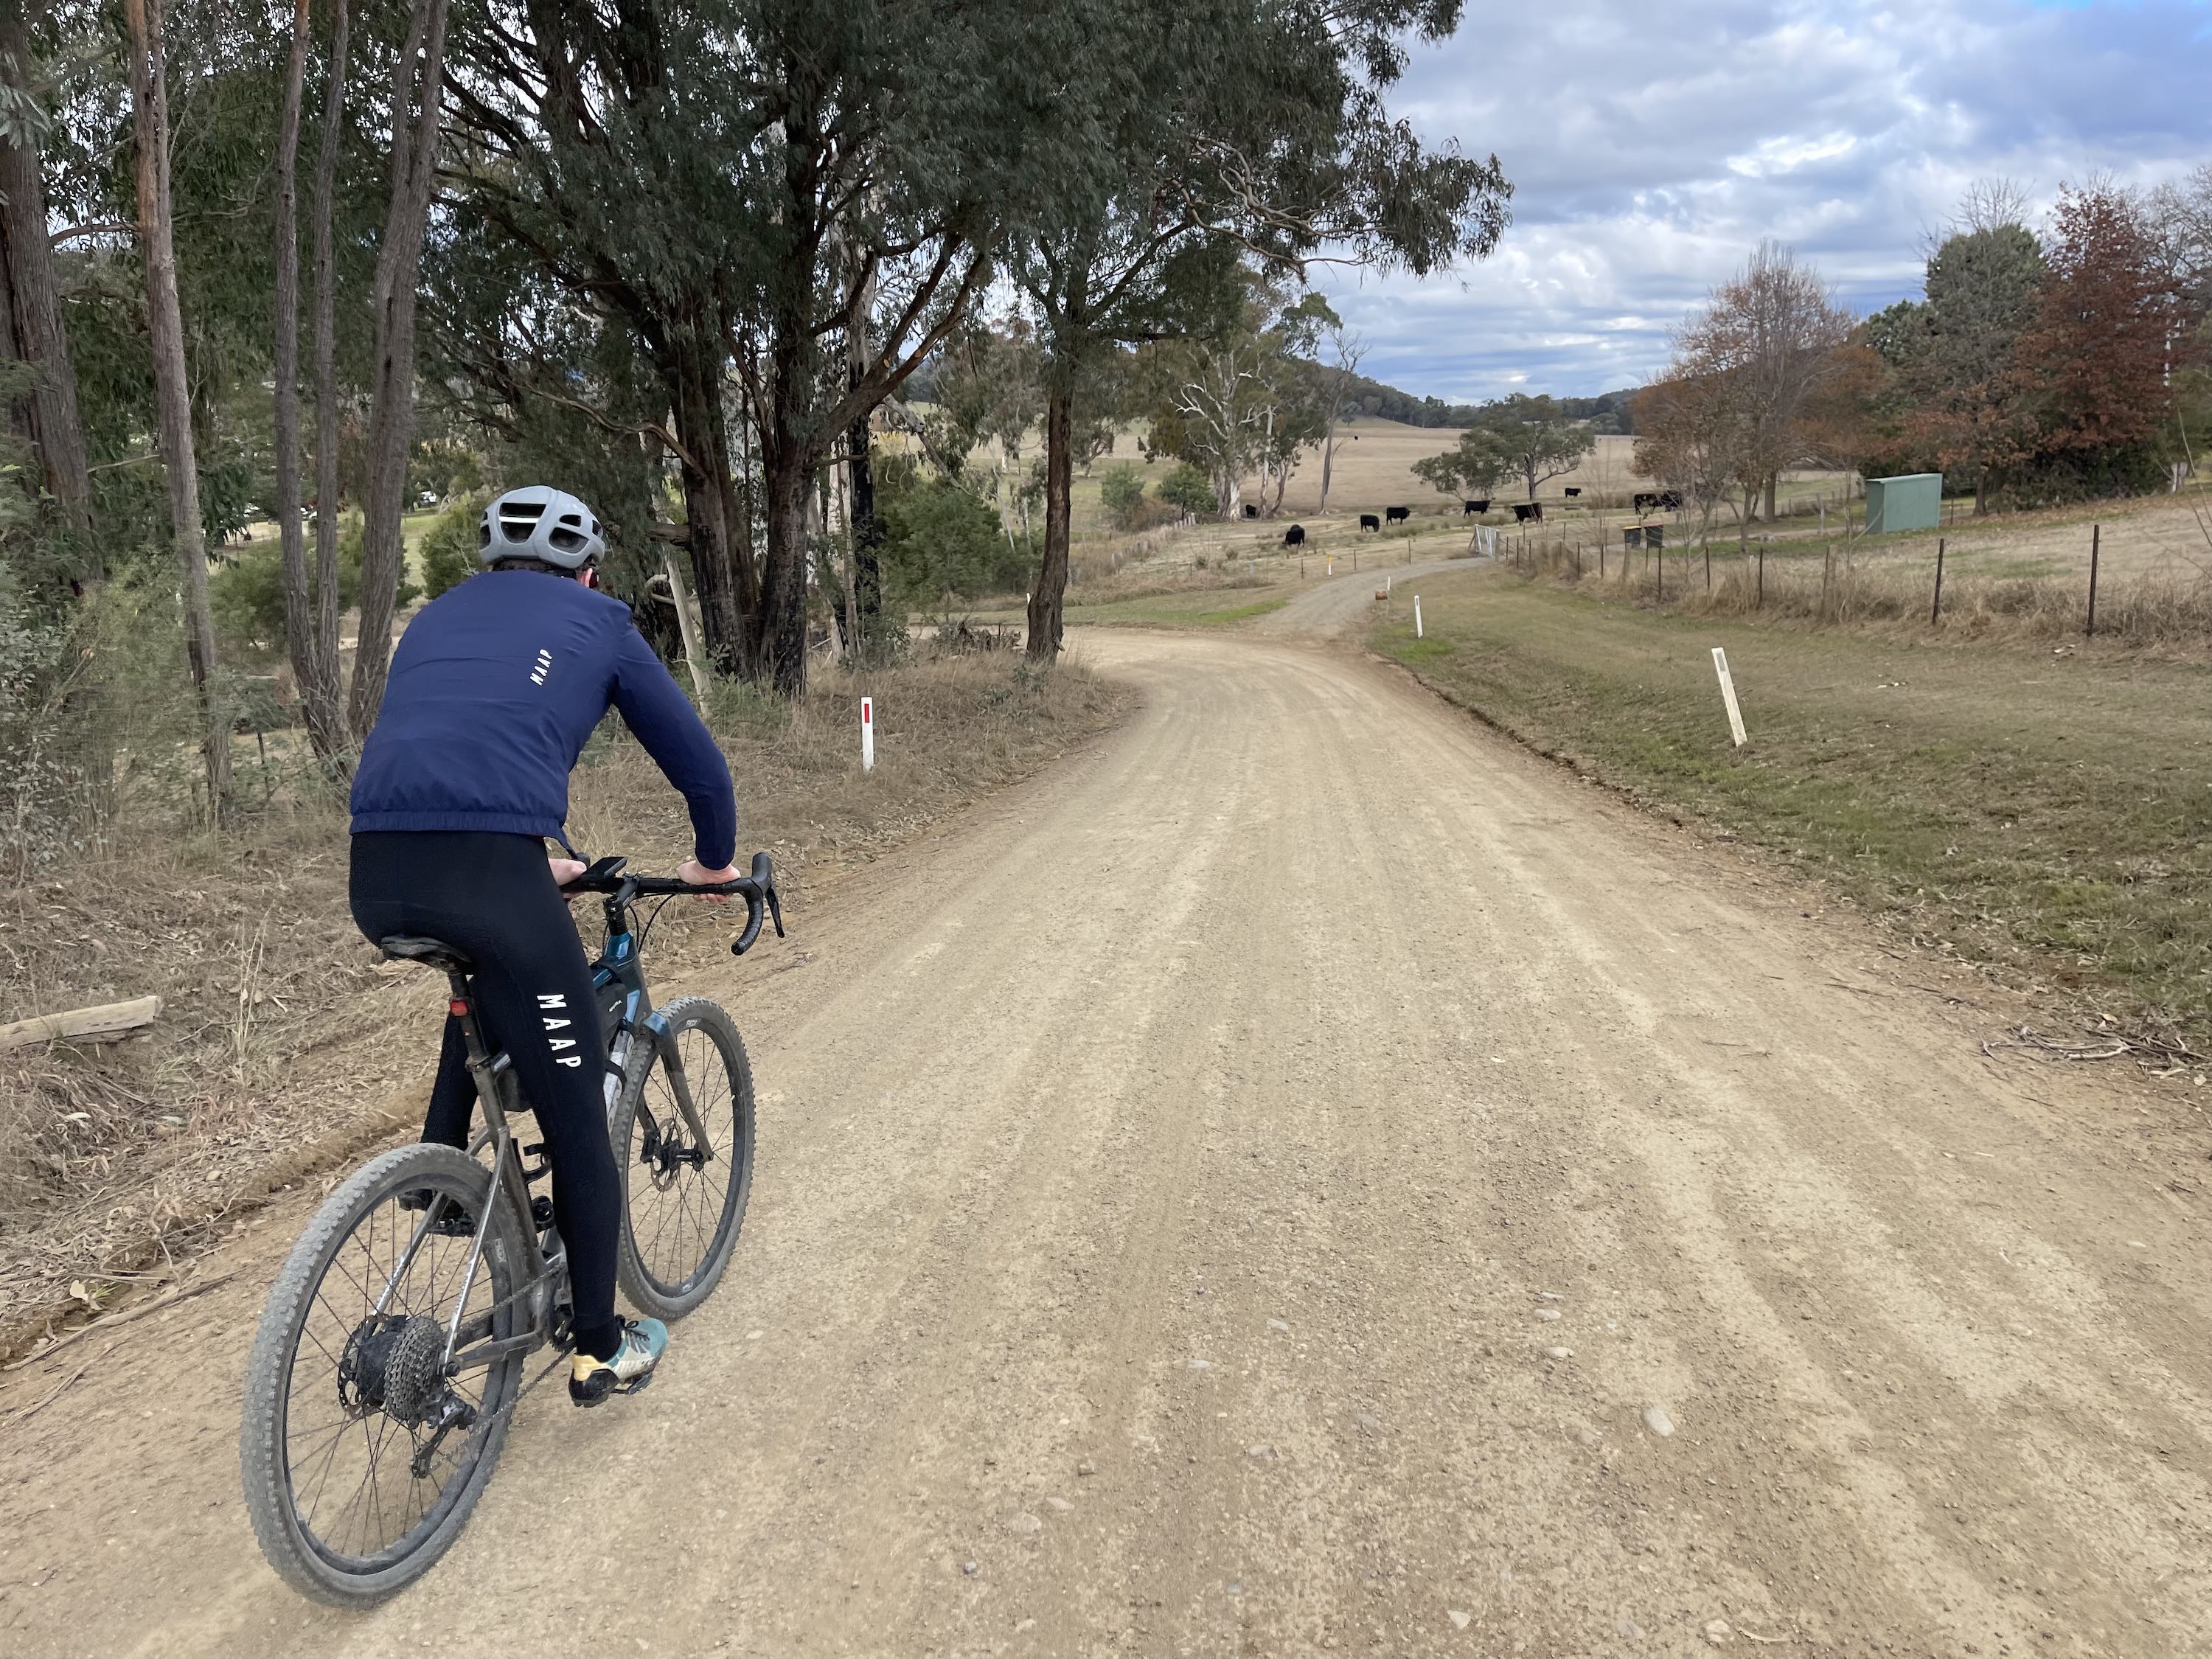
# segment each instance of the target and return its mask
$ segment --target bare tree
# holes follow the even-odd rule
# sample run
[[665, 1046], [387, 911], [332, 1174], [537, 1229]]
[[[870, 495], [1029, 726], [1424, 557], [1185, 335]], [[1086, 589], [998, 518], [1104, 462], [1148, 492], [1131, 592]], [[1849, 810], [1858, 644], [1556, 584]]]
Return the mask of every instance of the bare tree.
[[1331, 484], [1337, 428], [1352, 381], [1356, 378], [1358, 364], [1368, 350], [1368, 342], [1340, 324], [1328, 333], [1335, 357], [1333, 368], [1329, 370], [1323, 397], [1324, 433], [1322, 451], [1322, 465], [1317, 513], [1326, 515]]
[[378, 715], [389, 665], [392, 626], [403, 553], [401, 525], [414, 421], [415, 327], [419, 267], [438, 147], [447, 0], [416, 0], [406, 39], [394, 66], [392, 103], [392, 185], [374, 279], [375, 351], [364, 511], [364, 543], [358, 635], [348, 716], [356, 738], [365, 738]]
[[218, 822], [228, 816], [231, 779], [228, 722], [216, 687], [216, 653], [208, 594], [206, 558], [173, 249], [161, 0], [124, 0], [130, 46], [139, 236], [149, 288], [149, 325], [159, 432], [173, 541], [180, 563], [190, 667], [204, 725], [204, 750], [210, 812]]
[[45, 489], [81, 542], [81, 569], [97, 580], [103, 568], [97, 545], [90, 539], [88, 470], [74, 372], [62, 325], [39, 151], [42, 113], [36, 97], [24, 9], [13, 4], [0, 9], [0, 353], [31, 364], [36, 374], [29, 404], [30, 434], [40, 465]]
[[317, 425], [315, 610], [312, 661], [316, 701], [308, 704], [312, 736], [317, 702], [327, 712], [326, 759], [344, 752], [349, 744], [343, 713], [338, 645], [339, 608], [337, 558], [339, 526], [338, 413], [335, 366], [336, 287], [332, 216], [337, 161], [343, 137], [343, 113], [348, 64], [349, 35], [348, 0], [333, 0], [333, 27], [313, 204], [315, 288], [314, 354]]
[[1819, 275], [1778, 243], [1762, 242], [1742, 272], [1713, 291], [1709, 306], [1687, 321], [1677, 338], [1673, 375], [1712, 380], [1721, 387], [1742, 429], [1735, 446], [1747, 490], [1764, 487], [1765, 517], [1776, 517], [1778, 472], [1810, 457], [1817, 440], [1816, 412], [1826, 392], [1847, 367], [1843, 353], [1856, 320], [1835, 302]]
[[1953, 234], [1971, 234], [2025, 225], [2031, 192], [2023, 183], [2001, 176], [1990, 176], [1970, 183], [1951, 219], [1950, 228]]
[[283, 611], [289, 654], [313, 745], [318, 754], [329, 756], [345, 746], [334, 671], [326, 678], [317, 656], [317, 638], [301, 518], [298, 279], [296, 167], [307, 52], [310, 30], [310, 0], [294, 0], [294, 21], [283, 97], [276, 167], [276, 228], [273, 304], [273, 422], [275, 484], [280, 537]]

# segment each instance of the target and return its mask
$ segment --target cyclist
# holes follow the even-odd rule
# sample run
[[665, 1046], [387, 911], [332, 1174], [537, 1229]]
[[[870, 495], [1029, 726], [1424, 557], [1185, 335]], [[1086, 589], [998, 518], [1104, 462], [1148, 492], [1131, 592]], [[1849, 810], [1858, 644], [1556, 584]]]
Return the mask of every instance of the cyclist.
[[[585, 866], [547, 853], [547, 837], [567, 852], [568, 776], [586, 740], [612, 706], [687, 802], [694, 830], [694, 857], [678, 868], [679, 878], [701, 885], [734, 879], [735, 810], [731, 777], [719, 747], [620, 602], [594, 590], [605, 539], [592, 511], [574, 496], [543, 486], [507, 490], [483, 512], [477, 559], [487, 569], [439, 597], [414, 617], [396, 648], [377, 723], [364, 744], [351, 791], [350, 908], [368, 939], [411, 933], [444, 939], [470, 956], [487, 1038], [508, 1053], [543, 1133], [551, 1168], [555, 1219], [566, 1249], [573, 1303], [572, 1400], [587, 1407], [644, 1386], [666, 1348], [667, 1329], [657, 1319], [618, 1320], [614, 1300], [621, 1194], [605, 1110], [607, 1061], [586, 955], [557, 887]], [[422, 1139], [464, 1148], [476, 1096], [458, 1019], [448, 1018]]]

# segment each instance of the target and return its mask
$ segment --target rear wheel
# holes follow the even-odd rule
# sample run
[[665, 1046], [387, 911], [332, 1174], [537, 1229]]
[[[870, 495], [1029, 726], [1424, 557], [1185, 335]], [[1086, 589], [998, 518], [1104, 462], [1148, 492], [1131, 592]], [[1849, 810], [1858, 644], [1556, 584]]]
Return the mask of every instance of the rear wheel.
[[[339, 1187], [318, 1212], [277, 1275], [251, 1354], [244, 1389], [240, 1457], [246, 1506], [270, 1564], [301, 1594], [336, 1605], [360, 1605], [386, 1598], [428, 1571], [459, 1534], [497, 1459], [524, 1365], [520, 1352], [471, 1366], [467, 1350], [529, 1330], [525, 1299], [532, 1254], [507, 1204], [494, 1201], [489, 1170], [458, 1150], [420, 1144], [381, 1155]], [[483, 1256], [465, 1291], [467, 1264], [477, 1232], [485, 1232]], [[447, 1368], [444, 1353], [459, 1311], [458, 1367]], [[406, 1206], [402, 1197], [427, 1193], [430, 1208]]]
[[[683, 998], [654, 1016], [665, 1034], [656, 1042], [647, 1032], [636, 1037], [609, 1126], [623, 1184], [624, 1213], [618, 1257], [618, 1281], [626, 1297], [641, 1313], [668, 1321], [696, 1309], [715, 1288], [735, 1248], [748, 1199], [754, 1146], [754, 1097], [749, 1064], [738, 1031], [725, 1010], [703, 998]], [[693, 1110], [688, 1116], [679, 1103], [668, 1051], [678, 1060]]]

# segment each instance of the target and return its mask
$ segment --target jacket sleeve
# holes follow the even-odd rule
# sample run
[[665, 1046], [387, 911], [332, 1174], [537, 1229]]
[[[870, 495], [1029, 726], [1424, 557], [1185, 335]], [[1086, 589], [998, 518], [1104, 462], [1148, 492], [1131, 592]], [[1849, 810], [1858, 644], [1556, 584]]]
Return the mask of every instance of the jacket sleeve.
[[732, 778], [721, 751], [669, 672], [634, 626], [625, 619], [617, 639], [612, 702], [626, 723], [671, 782], [685, 797], [695, 834], [695, 858], [708, 870], [728, 866], [735, 853], [736, 813]]

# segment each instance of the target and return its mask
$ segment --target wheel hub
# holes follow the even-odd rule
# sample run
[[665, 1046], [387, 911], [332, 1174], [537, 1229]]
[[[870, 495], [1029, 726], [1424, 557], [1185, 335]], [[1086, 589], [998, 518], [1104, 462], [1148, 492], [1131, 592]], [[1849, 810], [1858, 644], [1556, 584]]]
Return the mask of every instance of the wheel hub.
[[443, 1395], [444, 1331], [435, 1322], [424, 1316], [373, 1316], [356, 1327], [348, 1340], [337, 1369], [339, 1401], [349, 1416], [359, 1417], [378, 1410], [411, 1427], [430, 1418]]

